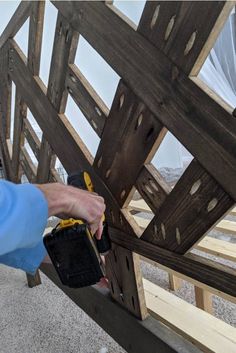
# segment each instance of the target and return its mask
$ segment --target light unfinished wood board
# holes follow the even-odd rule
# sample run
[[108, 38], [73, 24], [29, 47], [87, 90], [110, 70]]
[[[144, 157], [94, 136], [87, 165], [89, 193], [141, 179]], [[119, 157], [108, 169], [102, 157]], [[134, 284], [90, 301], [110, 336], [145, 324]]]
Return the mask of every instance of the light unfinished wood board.
[[179, 333], [187, 338], [205, 352], [218, 353], [226, 352], [229, 353], [235, 353], [236, 347], [236, 329], [220, 320], [186, 302], [172, 294], [150, 282], [144, 279], [145, 299], [146, 297], [147, 307], [152, 315], [174, 329]]

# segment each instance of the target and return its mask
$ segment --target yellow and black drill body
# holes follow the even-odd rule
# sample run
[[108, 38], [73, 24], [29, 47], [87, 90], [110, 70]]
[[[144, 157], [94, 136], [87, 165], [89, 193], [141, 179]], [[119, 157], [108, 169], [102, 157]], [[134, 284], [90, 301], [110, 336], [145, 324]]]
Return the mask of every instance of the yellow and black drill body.
[[[71, 218], [65, 220], [61, 220], [59, 224], [52, 230], [52, 232], [44, 236], [44, 244], [47, 250], [53, 264], [63, 284], [73, 288], [79, 288], [95, 284], [103, 277], [106, 275], [100, 254], [103, 255], [110, 251], [111, 245], [105, 220], [103, 215], [103, 224], [104, 226], [101, 240], [97, 240], [91, 233], [88, 224], [83, 220]], [[90, 177], [87, 172], [80, 172], [69, 175], [68, 178], [68, 184], [78, 188], [94, 192], [94, 188]]]

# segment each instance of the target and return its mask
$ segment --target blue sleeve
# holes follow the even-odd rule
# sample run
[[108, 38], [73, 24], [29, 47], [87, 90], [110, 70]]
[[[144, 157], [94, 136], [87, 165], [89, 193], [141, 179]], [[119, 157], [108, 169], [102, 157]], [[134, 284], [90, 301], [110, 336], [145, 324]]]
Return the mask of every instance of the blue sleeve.
[[35, 186], [31, 184], [22, 184], [18, 185], [5, 181], [0, 181], [0, 262], [15, 267], [24, 269], [28, 268], [28, 272], [33, 273], [35, 269], [40, 263], [45, 254], [45, 250], [42, 241], [42, 235], [46, 225], [48, 214], [48, 207], [47, 202], [42, 192]]

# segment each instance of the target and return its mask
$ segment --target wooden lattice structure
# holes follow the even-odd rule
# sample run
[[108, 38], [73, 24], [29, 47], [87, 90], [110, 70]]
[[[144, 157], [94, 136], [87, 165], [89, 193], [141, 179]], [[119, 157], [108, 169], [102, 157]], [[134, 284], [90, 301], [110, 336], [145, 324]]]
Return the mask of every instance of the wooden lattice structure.
[[[59, 179], [54, 167], [57, 155], [68, 173], [80, 169], [89, 171], [95, 184], [96, 189], [105, 199], [107, 207], [106, 212], [113, 249], [106, 259], [111, 295], [119, 305], [109, 299], [109, 295], [92, 287], [77, 291], [61, 288], [121, 344], [128, 352], [197, 352], [198, 348], [152, 317], [148, 316], [139, 262], [139, 254], [154, 261], [161, 266], [203, 284], [206, 289], [235, 302], [236, 292], [236, 275], [233, 269], [188, 252], [234, 205], [236, 198], [236, 126], [235, 111], [200, 82], [197, 75], [233, 7], [234, 2], [180, 2], [147, 2], [137, 28], [109, 2], [53, 2], [58, 13], [48, 87], [44, 86], [39, 76], [44, 10], [44, 2], [22, 2], [0, 38], [0, 70], [1, 156], [6, 177], [18, 183], [23, 172], [31, 182], [42, 183]], [[73, 62], [80, 33], [89, 43], [121, 77], [110, 111]], [[190, 151], [194, 158], [172, 191], [151, 163], [153, 157], [168, 130]], [[101, 140], [94, 159], [64, 114], [69, 93]], [[130, 213], [128, 206], [136, 188], [156, 216], [143, 232]], [[30, 16], [28, 55], [26, 59], [13, 37]], [[13, 145], [10, 144], [11, 104], [11, 82], [16, 84], [16, 91]], [[27, 117], [27, 106], [43, 131], [42, 142], [38, 139]], [[62, 287], [49, 264], [41, 268], [58, 286]], [[26, 139], [38, 160], [37, 168], [32, 161], [24, 146]]]

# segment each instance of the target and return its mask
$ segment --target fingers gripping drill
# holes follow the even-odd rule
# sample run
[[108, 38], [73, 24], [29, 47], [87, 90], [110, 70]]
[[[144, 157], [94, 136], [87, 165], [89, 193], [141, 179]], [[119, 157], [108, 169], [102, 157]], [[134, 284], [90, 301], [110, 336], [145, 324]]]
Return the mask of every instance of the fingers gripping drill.
[[[105, 217], [103, 214], [103, 232], [100, 240], [96, 239], [91, 233], [88, 225], [85, 220], [69, 218], [70, 219], [62, 220], [52, 231], [52, 232], [44, 236], [44, 243], [52, 262], [63, 284], [73, 288], [78, 288], [92, 285], [98, 282], [101, 278], [105, 276], [105, 269], [100, 255], [104, 255], [108, 253], [111, 247], [107, 225], [105, 221]], [[94, 189], [91, 178], [87, 172], [80, 172], [68, 175], [68, 184], [78, 188], [94, 192]]]

